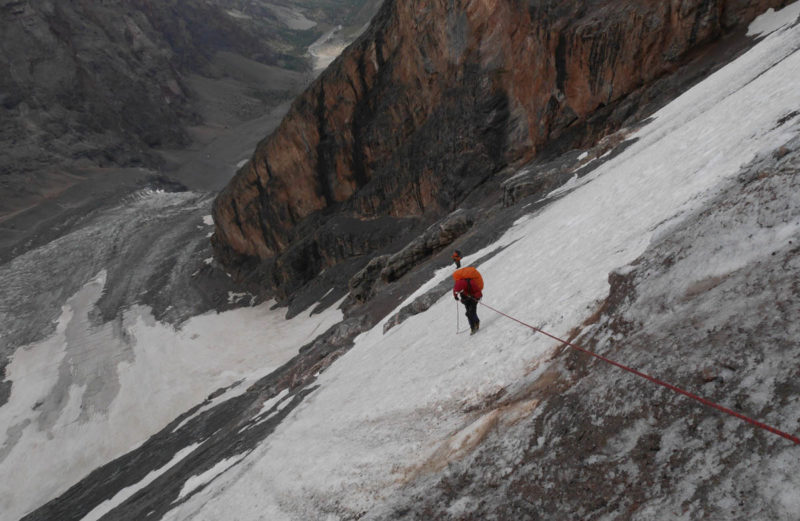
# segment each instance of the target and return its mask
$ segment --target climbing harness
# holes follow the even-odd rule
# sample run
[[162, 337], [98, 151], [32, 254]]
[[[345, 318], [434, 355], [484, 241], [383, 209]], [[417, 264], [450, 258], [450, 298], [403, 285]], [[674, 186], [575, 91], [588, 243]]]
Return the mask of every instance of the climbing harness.
[[740, 419], [753, 425], [789, 440], [796, 444], [800, 445], [800, 438], [792, 435], [759, 421], [755, 420], [737, 412], [663, 381], [598, 354], [555, 336], [539, 328], [526, 323], [518, 319], [479, 301], [479, 304], [499, 314], [565, 345], [650, 381], [722, 412]]

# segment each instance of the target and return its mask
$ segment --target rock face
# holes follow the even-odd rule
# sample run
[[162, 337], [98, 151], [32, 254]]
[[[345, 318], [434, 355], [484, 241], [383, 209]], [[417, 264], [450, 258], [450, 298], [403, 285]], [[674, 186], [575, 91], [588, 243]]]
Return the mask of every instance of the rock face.
[[[184, 126], [199, 121], [182, 73], [200, 68], [220, 45], [245, 52], [260, 48], [256, 38], [244, 34], [210, 5], [185, 5], [179, 10], [173, 2], [157, 3], [137, 0], [32, 2], [8, 0], [0, 2], [0, 30], [3, 36], [0, 46], [0, 66], [5, 72], [0, 79], [0, 215], [21, 209], [81, 180], [71, 174], [80, 168], [155, 165], [159, 159], [152, 149], [159, 147], [179, 148], [189, 142]], [[264, 59], [271, 59], [262, 47]]]
[[[185, 92], [167, 50], [158, 48], [162, 41], [154, 38], [152, 27], [143, 15], [124, 8], [125, 2], [106, 2], [101, 7], [89, 2], [44, 2], [6, 1], [0, 5], [0, 25], [3, 35], [0, 63], [8, 73], [0, 78], [3, 141], [12, 141], [13, 146], [4, 149], [0, 166], [3, 175], [17, 169], [21, 161], [32, 156], [35, 163], [47, 166], [65, 158], [85, 158], [110, 162], [115, 155], [123, 163], [138, 148], [159, 143], [174, 145], [183, 142], [185, 138], [177, 121], [188, 115]], [[40, 148], [39, 154], [33, 154], [31, 148]], [[75, 141], [83, 141], [83, 147], [77, 147]]]
[[[0, 77], [4, 121], [16, 121], [19, 141], [45, 145], [39, 162], [50, 164], [53, 156], [61, 159], [80, 157], [117, 164], [129, 164], [136, 156], [142, 161], [141, 149], [159, 145], [174, 146], [184, 143], [183, 124], [193, 116], [181, 73], [202, 70], [215, 52], [226, 49], [259, 59], [266, 63], [277, 63], [280, 56], [212, 4], [197, 2], [149, 2], [142, 0], [28, 2], [6, 0], [0, 4], [0, 24], [4, 36], [0, 56], [0, 64], [11, 73]], [[82, 152], [71, 145], [69, 139], [80, 139], [84, 144]], [[12, 133], [15, 129], [6, 123], [2, 130]], [[26, 151], [24, 146], [14, 148], [20, 155]], [[4, 169], [14, 163], [2, 161]]]
[[[0, 219], [57, 193], [81, 180], [83, 169], [123, 166], [161, 166], [162, 158], [154, 149], [178, 149], [190, 141], [185, 127], [201, 123], [207, 103], [191, 80], [199, 75], [207, 82], [235, 84], [233, 74], [217, 65], [215, 57], [222, 52], [243, 62], [293, 74], [310, 74], [306, 48], [334, 23], [347, 25], [358, 19], [361, 27], [375, 0], [356, 0], [346, 7], [302, 0], [274, 4], [266, 0], [103, 0], [52, 0], [46, 1], [0, 0], [0, 67], [4, 72], [0, 76]], [[294, 95], [301, 87], [286, 88], [270, 84], [255, 73], [258, 80], [245, 84], [239, 98], [247, 98], [250, 119]], [[277, 8], [302, 20], [302, 29], [274, 14]], [[300, 15], [306, 12], [314, 21]]]
[[[707, 0], [612, 2], [606, 0], [557, 2], [496, 0], [415, 1], [387, 0], [367, 31], [295, 102], [277, 131], [259, 145], [252, 158], [214, 202], [216, 233], [213, 241], [218, 258], [233, 268], [261, 259], [278, 259], [291, 245], [309, 240], [305, 229], [314, 216], [335, 211], [368, 221], [379, 216], [434, 218], [454, 209], [472, 190], [509, 164], [532, 158], [549, 143], [566, 136], [570, 145], [591, 144], [620, 123], [615, 120], [591, 127], [591, 131], [577, 132], [598, 109], [619, 102], [631, 93], [675, 69], [694, 51], [767, 8], [787, 4], [781, 0]], [[331, 264], [322, 262], [313, 268], [320, 271]]]
[[431, 227], [401, 250], [387, 259], [385, 267], [381, 271], [381, 278], [388, 283], [400, 278], [421, 260], [429, 256], [452, 242], [471, 228], [477, 219], [476, 211], [456, 211], [436, 225]]

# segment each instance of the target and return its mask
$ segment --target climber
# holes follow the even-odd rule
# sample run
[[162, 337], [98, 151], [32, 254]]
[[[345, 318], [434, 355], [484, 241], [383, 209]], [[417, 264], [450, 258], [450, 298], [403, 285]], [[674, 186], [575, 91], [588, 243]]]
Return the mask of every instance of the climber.
[[457, 269], [462, 267], [461, 266], [461, 253], [459, 250], [455, 250], [452, 255], [452, 258], [455, 264]]
[[452, 274], [455, 282], [453, 292], [455, 299], [460, 300], [464, 305], [466, 310], [466, 314], [471, 330], [471, 334], [475, 334], [479, 329], [480, 325], [480, 321], [477, 315], [477, 305], [482, 296], [483, 282], [481, 275], [474, 267], [468, 266], [457, 270]]

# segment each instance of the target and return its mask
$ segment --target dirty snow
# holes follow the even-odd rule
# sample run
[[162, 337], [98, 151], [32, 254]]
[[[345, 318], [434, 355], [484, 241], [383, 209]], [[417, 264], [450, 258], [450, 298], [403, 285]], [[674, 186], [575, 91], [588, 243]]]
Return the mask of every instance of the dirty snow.
[[[453, 335], [453, 300], [446, 296], [424, 313], [413, 317], [382, 335], [383, 323], [358, 337], [354, 347], [319, 377], [319, 389], [290, 414], [265, 444], [194, 497], [168, 514], [165, 519], [338, 519], [380, 505], [391, 493], [416, 476], [459, 432], [466, 436], [482, 423], [465, 411], [535, 370], [554, 344], [479, 307], [482, 323], [480, 334], [470, 337]], [[652, 122], [632, 136], [638, 141], [579, 181], [572, 192], [518, 223], [495, 244], [466, 258], [465, 263], [503, 245], [508, 248], [480, 266], [486, 285], [484, 301], [561, 336], [583, 321], [608, 293], [608, 273], [637, 259], [656, 235], [708, 202], [726, 182], [757, 154], [780, 146], [785, 130], [776, 127], [776, 121], [799, 107], [800, 29], [796, 26], [769, 34], [759, 45], [658, 112]], [[775, 500], [788, 511], [798, 503], [784, 482], [776, 481]], [[701, 268], [709, 275], [736, 268], [741, 261], [733, 259]], [[759, 247], [794, 232], [793, 228], [777, 229]], [[449, 268], [438, 271], [425, 287], [431, 287], [451, 274]], [[639, 431], [620, 433], [619, 445], [624, 447]], [[697, 461], [705, 469], [715, 462]], [[747, 114], [747, 124], [742, 124], [741, 114]]]

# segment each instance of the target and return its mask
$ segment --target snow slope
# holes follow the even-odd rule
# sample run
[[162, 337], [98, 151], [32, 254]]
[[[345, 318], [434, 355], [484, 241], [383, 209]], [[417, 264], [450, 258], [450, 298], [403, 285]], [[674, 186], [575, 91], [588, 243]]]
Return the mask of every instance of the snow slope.
[[[470, 414], [485, 398], [542, 369], [554, 344], [481, 308], [482, 330], [474, 338], [455, 334], [455, 302], [447, 295], [430, 309], [383, 334], [383, 323], [357, 338], [356, 346], [319, 377], [319, 389], [289, 416], [265, 444], [220, 474], [207, 487], [171, 512], [165, 519], [253, 519], [290, 520], [351, 518], [379, 506], [404, 484], [425, 473], [442, 469], [471, 450], [497, 418]], [[770, 31], [757, 46], [658, 112], [650, 123], [632, 136], [637, 142], [586, 177], [539, 212], [522, 219], [490, 248], [463, 259], [466, 264], [495, 248], [508, 247], [480, 267], [486, 284], [485, 302], [562, 336], [581, 323], [608, 293], [608, 273], [637, 259], [656, 236], [707, 204], [756, 154], [772, 151], [796, 134], [796, 128], [776, 123], [800, 109], [800, 28], [789, 10], [756, 22]], [[746, 262], [748, 249], [768, 247], [762, 243], [747, 245], [723, 265], [703, 266], [706, 275], [732, 270]], [[800, 225], [794, 224], [763, 240], [769, 242], [800, 234]], [[449, 276], [450, 269], [443, 269], [417, 295]], [[535, 414], [535, 403], [518, 414]]]
[[155, 320], [147, 307], [137, 306], [124, 312], [122, 320], [95, 326], [90, 315], [106, 286], [106, 273], [102, 271], [64, 304], [55, 334], [43, 341], [19, 348], [6, 369], [6, 380], [13, 382], [10, 399], [0, 410], [0, 520], [11, 521], [58, 495], [97, 467], [135, 448], [178, 416], [221, 388], [229, 389], [196, 411], [195, 415], [245, 391], [251, 383], [274, 370], [295, 355], [299, 348], [342, 318], [335, 305], [319, 315], [304, 314], [288, 321], [283, 318], [285, 310], [270, 310], [272, 302], [255, 307], [198, 316], [187, 321], [180, 330]]

